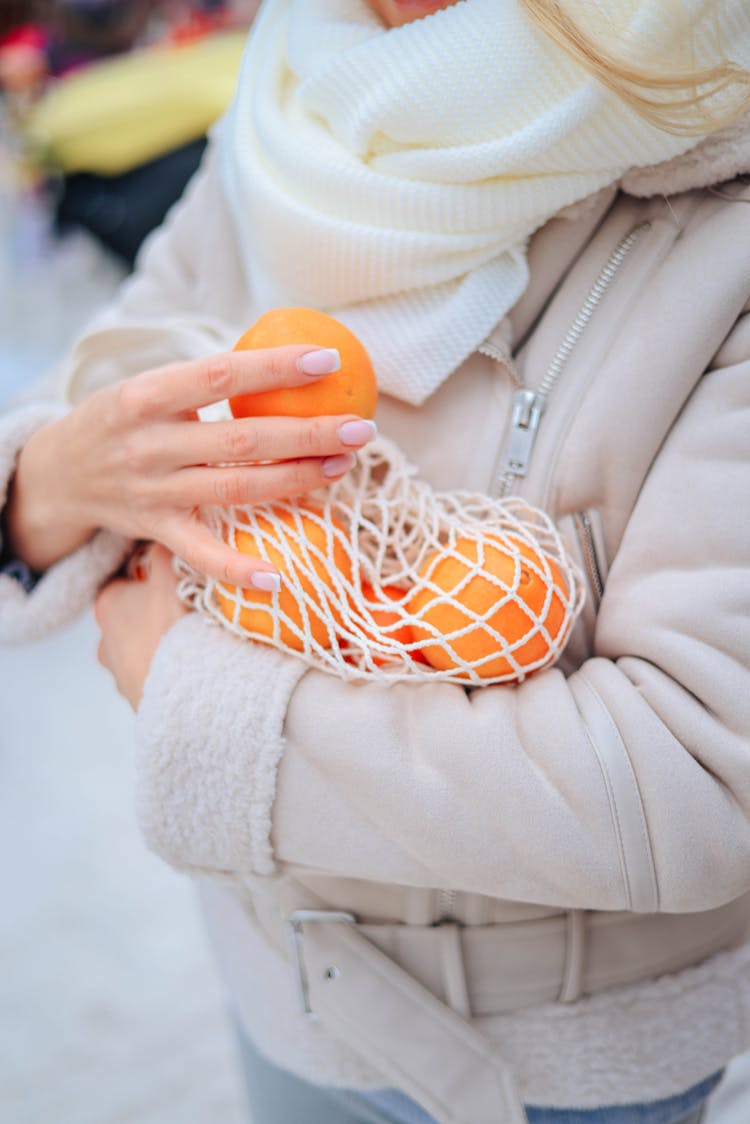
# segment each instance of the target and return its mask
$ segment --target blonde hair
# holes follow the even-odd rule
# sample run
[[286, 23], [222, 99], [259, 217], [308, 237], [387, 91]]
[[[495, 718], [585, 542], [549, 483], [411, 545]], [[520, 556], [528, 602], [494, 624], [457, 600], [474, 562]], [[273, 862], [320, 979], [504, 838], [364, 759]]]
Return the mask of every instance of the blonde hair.
[[[750, 109], [750, 72], [727, 58], [704, 68], [682, 60], [693, 55], [692, 29], [684, 18], [675, 39], [671, 62], [643, 66], [609, 44], [615, 33], [586, 34], [567, 3], [556, 0], [520, 0], [522, 6], [537, 26], [642, 117], [662, 130], [674, 134], [693, 135], [706, 134], [728, 126]], [[604, 27], [600, 18], [595, 21]]]

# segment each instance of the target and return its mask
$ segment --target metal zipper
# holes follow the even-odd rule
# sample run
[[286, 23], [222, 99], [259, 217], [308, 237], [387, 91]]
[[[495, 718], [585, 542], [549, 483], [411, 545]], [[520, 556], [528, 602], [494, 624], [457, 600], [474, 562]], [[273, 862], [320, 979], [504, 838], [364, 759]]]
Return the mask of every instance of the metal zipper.
[[[576, 345], [580, 340], [594, 313], [609, 289], [628, 254], [643, 233], [651, 227], [651, 222], [645, 221], [632, 228], [618, 243], [600, 272], [569, 329], [566, 333], [536, 391], [521, 386], [514, 395], [509, 438], [505, 464], [497, 484], [497, 494], [501, 497], [507, 495], [515, 482], [526, 476], [539, 427], [547, 402]], [[511, 367], [515, 382], [520, 383], [518, 372]]]
[[604, 584], [594, 539], [592, 523], [588, 512], [584, 511], [575, 513], [573, 517], [589, 586], [595, 595], [596, 606], [600, 603], [604, 589]]
[[[547, 401], [572, 353], [630, 251], [639, 239], [651, 226], [651, 222], [645, 221], [632, 228], [618, 243], [597, 277], [579, 311], [557, 350], [537, 390], [526, 388], [508, 349], [486, 340], [478, 350], [502, 364], [508, 371], [517, 387], [513, 400], [510, 432], [504, 469], [498, 480], [497, 493], [500, 498], [507, 495], [516, 480], [526, 476], [535, 440]], [[591, 586], [599, 600], [603, 592], [603, 583], [594, 542], [590, 518], [586, 512], [576, 514], [575, 521]], [[437, 898], [437, 924], [452, 920], [457, 894], [456, 890], [439, 890]]]

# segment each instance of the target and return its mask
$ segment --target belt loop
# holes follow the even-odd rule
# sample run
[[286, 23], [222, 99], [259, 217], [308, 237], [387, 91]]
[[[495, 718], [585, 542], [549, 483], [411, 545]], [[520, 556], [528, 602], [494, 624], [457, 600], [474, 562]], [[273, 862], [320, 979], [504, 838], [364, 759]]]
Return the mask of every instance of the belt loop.
[[586, 911], [573, 909], [566, 912], [566, 921], [565, 958], [563, 968], [561, 987], [557, 1000], [562, 1003], [569, 1003], [579, 999], [582, 993], [584, 962], [586, 938]]
[[469, 993], [466, 978], [460, 926], [455, 923], [446, 922], [435, 926], [435, 932], [438, 943], [445, 1001], [455, 1012], [466, 1018], [471, 1018]]

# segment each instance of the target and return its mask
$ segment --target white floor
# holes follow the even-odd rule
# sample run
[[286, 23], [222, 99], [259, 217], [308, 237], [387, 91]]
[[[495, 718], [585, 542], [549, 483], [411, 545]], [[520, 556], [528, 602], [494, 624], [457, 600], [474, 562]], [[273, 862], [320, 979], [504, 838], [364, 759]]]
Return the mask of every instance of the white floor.
[[[232, 1044], [216, 974], [204, 939], [190, 884], [144, 850], [132, 812], [132, 716], [95, 660], [96, 631], [89, 615], [64, 631], [35, 645], [0, 652], [0, 896], [0, 1122], [15, 1124], [240, 1124], [245, 1118]], [[80, 321], [115, 285], [118, 272], [84, 240], [51, 249], [35, 208], [9, 222], [0, 177], [0, 407], [65, 347]], [[750, 1056], [735, 1064], [709, 1116], [709, 1124], [750, 1124]]]

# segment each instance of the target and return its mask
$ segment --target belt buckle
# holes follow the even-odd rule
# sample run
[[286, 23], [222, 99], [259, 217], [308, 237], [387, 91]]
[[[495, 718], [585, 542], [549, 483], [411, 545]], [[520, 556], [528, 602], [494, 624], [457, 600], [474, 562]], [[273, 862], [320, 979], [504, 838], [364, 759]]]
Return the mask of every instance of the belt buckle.
[[307, 923], [318, 922], [356, 924], [356, 917], [349, 912], [332, 910], [297, 909], [287, 917], [286, 926], [291, 959], [294, 968], [298, 994], [302, 1012], [309, 1020], [314, 1020], [318, 1017], [310, 1006], [308, 983], [302, 952], [303, 933], [302, 926]]

